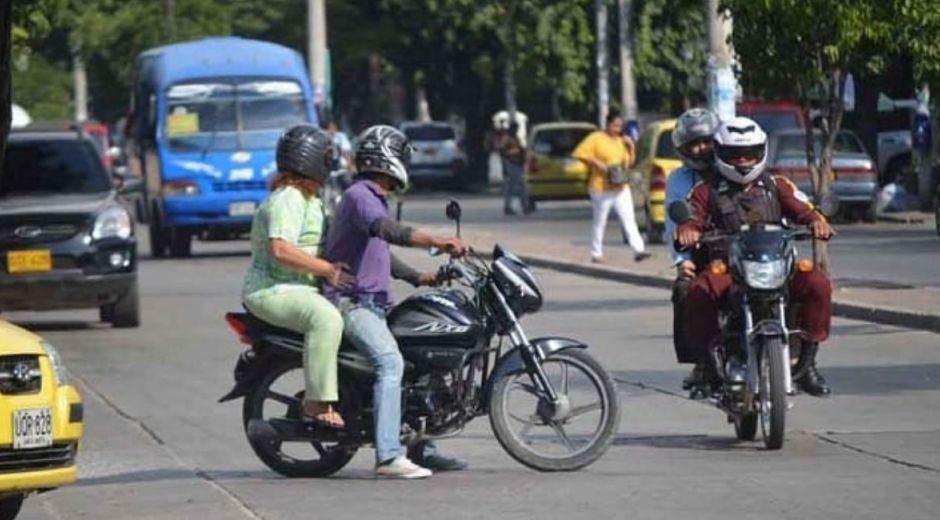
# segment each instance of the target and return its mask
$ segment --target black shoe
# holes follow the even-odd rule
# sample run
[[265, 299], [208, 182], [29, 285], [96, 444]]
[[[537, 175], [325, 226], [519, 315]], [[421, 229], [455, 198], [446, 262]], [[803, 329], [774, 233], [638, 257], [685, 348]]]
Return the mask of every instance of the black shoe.
[[504, 215], [513, 216], [515, 216], [519, 214], [514, 210], [510, 208], [504, 208]]
[[816, 397], [825, 397], [831, 395], [831, 389], [822, 375], [818, 371], [815, 366], [815, 361], [806, 370], [805, 374], [797, 381], [799, 387], [806, 393]]
[[635, 254], [634, 258], [635, 262], [641, 262], [651, 257], [652, 256], [650, 253], [646, 252], [643, 252]]
[[416, 464], [436, 472], [453, 471], [462, 471], [468, 469], [468, 464], [464, 461], [458, 458], [446, 456], [438, 453], [436, 446], [431, 441], [421, 441], [408, 448], [408, 458]]

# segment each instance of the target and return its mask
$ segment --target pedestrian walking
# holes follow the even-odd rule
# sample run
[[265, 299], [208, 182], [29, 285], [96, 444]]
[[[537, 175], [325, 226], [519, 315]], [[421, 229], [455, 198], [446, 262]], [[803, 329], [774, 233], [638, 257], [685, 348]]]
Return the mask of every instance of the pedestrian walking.
[[611, 208], [615, 211], [621, 223], [622, 232], [627, 236], [629, 245], [634, 252], [634, 259], [638, 262], [646, 259], [651, 255], [645, 251], [645, 245], [636, 223], [631, 191], [628, 182], [627, 168], [634, 160], [621, 135], [623, 128], [623, 119], [619, 114], [613, 113], [607, 117], [604, 130], [592, 132], [577, 146], [573, 153], [574, 157], [586, 163], [590, 168], [589, 185], [588, 189], [593, 207], [593, 216], [591, 250], [592, 261], [596, 263], [606, 262], [603, 253], [603, 238]]
[[534, 209], [530, 202], [524, 176], [523, 168], [525, 157], [525, 149], [518, 137], [518, 123], [512, 122], [507, 130], [501, 132], [497, 138], [497, 148], [501, 157], [504, 180], [503, 192], [504, 202], [504, 215], [517, 215], [512, 206], [512, 199], [518, 197], [522, 211], [526, 214], [531, 213]]

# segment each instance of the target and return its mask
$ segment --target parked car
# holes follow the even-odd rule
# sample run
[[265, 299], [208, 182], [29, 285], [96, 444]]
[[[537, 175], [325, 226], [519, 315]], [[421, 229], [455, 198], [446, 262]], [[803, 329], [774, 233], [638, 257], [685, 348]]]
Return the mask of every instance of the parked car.
[[[69, 132], [37, 132], [25, 130], [10, 134], [0, 185], [0, 310], [47, 310], [88, 307], [99, 308], [101, 320], [119, 327], [133, 327], [139, 324], [139, 314], [136, 242], [132, 220], [112, 177], [105, 169], [91, 140], [80, 130]], [[129, 180], [122, 189], [126, 191], [140, 188]]]
[[0, 319], [0, 519], [15, 519], [26, 496], [32, 493], [48, 491], [74, 482], [77, 476], [76, 457], [83, 431], [83, 403], [77, 389], [70, 384], [65, 367], [56, 349], [37, 335]]
[[[869, 221], [874, 221], [877, 215], [877, 205], [875, 199], [878, 187], [878, 176], [874, 161], [856, 135], [849, 130], [841, 130], [836, 137], [833, 148], [833, 181], [831, 189], [839, 200], [840, 212]], [[791, 179], [804, 193], [813, 193], [806, 158], [806, 132], [802, 130], [783, 130], [770, 136], [768, 151], [768, 165], [774, 174], [783, 175]], [[821, 154], [822, 146], [821, 132], [814, 132], [817, 157]]]
[[586, 164], [572, 157], [573, 151], [586, 136], [597, 129], [596, 125], [586, 122], [571, 122], [564, 121], [533, 125], [527, 147], [525, 163], [525, 179], [531, 201], [584, 199], [588, 197], [588, 183], [589, 169]]
[[751, 100], [744, 100], [736, 104], [736, 115], [747, 117], [757, 122], [768, 135], [781, 130], [797, 129], [806, 128], [806, 122], [804, 114], [800, 105], [792, 101], [785, 100], [773, 101]]
[[466, 156], [458, 141], [457, 132], [454, 126], [446, 122], [433, 121], [429, 122], [405, 122], [400, 125], [400, 129], [407, 136], [414, 148], [411, 158], [409, 173], [414, 182], [444, 182], [452, 186], [460, 186], [466, 183], [465, 175], [466, 169]]
[[641, 174], [641, 183], [647, 193], [645, 207], [647, 240], [651, 243], [663, 243], [666, 213], [664, 208], [666, 183], [668, 175], [682, 164], [672, 142], [672, 132], [676, 124], [676, 119], [664, 119], [649, 123], [640, 135], [638, 142], [636, 168]]

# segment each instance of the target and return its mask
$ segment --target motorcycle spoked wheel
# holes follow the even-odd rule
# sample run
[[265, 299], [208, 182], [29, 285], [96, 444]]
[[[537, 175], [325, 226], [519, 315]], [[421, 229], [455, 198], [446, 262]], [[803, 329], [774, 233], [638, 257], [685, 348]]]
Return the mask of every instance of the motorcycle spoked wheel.
[[[303, 478], [326, 477], [342, 469], [356, 453], [357, 447], [335, 443], [317, 442], [285, 442], [270, 440], [255, 440], [248, 438], [251, 448], [263, 463], [278, 474], [293, 478]], [[299, 419], [304, 392], [303, 371], [300, 358], [296, 360], [286, 360], [274, 366], [245, 398], [243, 405], [243, 425], [247, 433], [249, 421], [256, 419], [267, 420], [278, 417]], [[340, 404], [344, 392], [340, 382]]]
[[[530, 375], [524, 370], [511, 373], [495, 382], [490, 399], [490, 420], [495, 436], [507, 453], [520, 463], [540, 471], [573, 471], [591, 464], [603, 455], [612, 443], [619, 427], [620, 403], [616, 385], [610, 375], [592, 356], [581, 350], [570, 349], [554, 353], [544, 360], [542, 365], [555, 390], [565, 403], [567, 410], [550, 419], [544, 419], [553, 412], [546, 396], [533, 385]], [[534, 429], [541, 432], [529, 436]], [[577, 378], [572, 382], [572, 371]]]
[[780, 355], [783, 345], [781, 338], [766, 338], [760, 350], [759, 367], [760, 372], [758, 401], [759, 407], [759, 415], [763, 440], [766, 448], [770, 450], [776, 450], [781, 448], [784, 442], [786, 408], [785, 370], [790, 370]]

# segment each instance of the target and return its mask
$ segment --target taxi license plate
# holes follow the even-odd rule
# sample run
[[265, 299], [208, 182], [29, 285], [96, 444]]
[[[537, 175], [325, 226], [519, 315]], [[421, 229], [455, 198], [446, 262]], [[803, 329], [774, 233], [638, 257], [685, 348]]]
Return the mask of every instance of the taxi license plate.
[[249, 216], [254, 215], [256, 208], [255, 202], [249, 201], [243, 202], [234, 202], [229, 204], [229, 216]]
[[9, 251], [7, 254], [7, 272], [12, 273], [51, 271], [52, 267], [52, 259], [50, 250], [23, 250], [21, 251]]
[[48, 447], [53, 444], [52, 427], [52, 415], [49, 407], [40, 407], [42, 408], [21, 409], [13, 411], [13, 450]]

